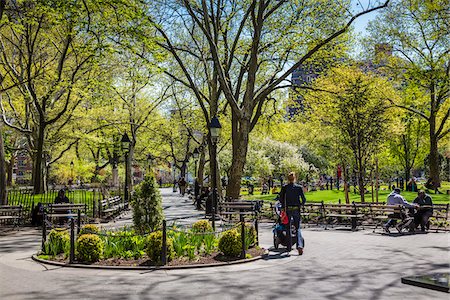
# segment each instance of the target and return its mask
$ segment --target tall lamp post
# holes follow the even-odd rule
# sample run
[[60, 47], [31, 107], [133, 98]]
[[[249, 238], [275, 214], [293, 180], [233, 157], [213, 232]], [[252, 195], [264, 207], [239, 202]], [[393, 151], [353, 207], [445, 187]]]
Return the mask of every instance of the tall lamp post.
[[71, 179], [73, 182], [74, 178], [74, 162], [72, 161], [70, 162], [71, 172]]
[[121, 139], [122, 150], [123, 150], [125, 158], [125, 176], [124, 195], [124, 203], [127, 204], [129, 200], [129, 196], [128, 181], [129, 181], [128, 176], [128, 155], [130, 147], [130, 142], [131, 142], [126, 132], [124, 134]]
[[197, 171], [197, 164], [200, 152], [198, 148], [195, 148], [193, 152], [194, 164], [195, 164], [194, 169], [194, 197], [196, 205], [196, 208], [198, 209], [202, 208], [200, 206], [200, 202], [198, 198], [198, 193], [199, 187]]
[[209, 127], [212, 146], [212, 156], [210, 160], [211, 161], [212, 173], [211, 187], [212, 189], [212, 226], [215, 231], [215, 214], [217, 210], [217, 143], [220, 135], [221, 125], [217, 117], [215, 115], [211, 120]]

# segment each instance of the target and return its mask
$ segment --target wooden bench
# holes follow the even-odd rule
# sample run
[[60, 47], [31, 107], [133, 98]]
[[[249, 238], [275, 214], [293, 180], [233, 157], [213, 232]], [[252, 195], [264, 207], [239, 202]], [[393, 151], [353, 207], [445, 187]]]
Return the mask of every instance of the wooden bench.
[[44, 206], [44, 210], [46, 217], [50, 219], [57, 218], [66, 218], [71, 219], [69, 218], [85, 217], [87, 210], [87, 204], [61, 203], [56, 204], [48, 204]]
[[114, 196], [116, 197], [106, 198], [108, 199], [99, 200], [98, 206], [99, 210], [99, 214], [100, 218], [105, 219], [112, 218], [110, 217], [115, 217], [121, 213], [122, 211], [126, 209], [126, 202], [125, 204], [120, 196]]
[[0, 219], [1, 223], [5, 223], [6, 224], [10, 221], [12, 221], [14, 225], [14, 229], [16, 226], [20, 226], [20, 222], [21, 222], [23, 218], [22, 215], [22, 206], [20, 205], [1, 205], [0, 208]]
[[218, 208], [219, 214], [224, 215], [252, 215], [257, 216], [261, 212], [263, 204], [262, 200], [249, 201], [231, 200], [219, 202], [219, 206]]
[[325, 229], [327, 228], [327, 224], [329, 223], [327, 219], [331, 218], [336, 219], [340, 224], [342, 219], [350, 219], [351, 223], [351, 228], [353, 232], [357, 229], [358, 219], [362, 219], [365, 215], [358, 212], [358, 207], [354, 204], [323, 204], [323, 217], [325, 221]]
[[62, 203], [56, 204], [48, 204], [44, 206], [43, 221], [43, 233], [44, 235], [47, 227], [52, 228], [55, 220], [57, 220], [61, 224], [66, 220], [72, 220], [76, 219], [78, 231], [80, 230], [81, 226], [81, 219], [86, 217], [87, 209], [87, 204]]
[[[431, 219], [435, 219], [430, 222], [432, 223], [430, 227], [434, 228], [436, 231], [440, 228], [443, 227], [444, 231], [449, 226], [448, 222], [449, 218], [449, 204], [434, 204], [432, 208], [433, 208], [433, 215], [429, 218]], [[433, 221], [436, 220], [436, 222]], [[425, 207], [427, 206], [422, 206]]]

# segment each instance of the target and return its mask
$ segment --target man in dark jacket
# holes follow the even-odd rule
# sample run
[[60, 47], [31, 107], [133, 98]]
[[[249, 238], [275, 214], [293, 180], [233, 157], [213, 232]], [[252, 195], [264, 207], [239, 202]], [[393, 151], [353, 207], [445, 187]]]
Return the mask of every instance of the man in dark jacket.
[[58, 192], [58, 196], [55, 199], [54, 203], [57, 204], [68, 203], [70, 202], [67, 196], [65, 196], [65, 191], [66, 190], [62, 189]]
[[421, 231], [425, 231], [426, 226], [428, 229], [428, 223], [429, 219], [433, 214], [433, 205], [431, 197], [427, 194], [426, 194], [424, 190], [420, 190], [418, 193], [418, 197], [414, 200], [414, 203], [418, 204], [419, 206], [417, 211], [414, 216], [414, 221], [416, 228], [420, 225], [421, 227]]
[[[280, 200], [282, 208], [285, 210], [291, 223], [291, 219], [297, 231], [297, 248], [299, 255], [303, 255], [304, 241], [301, 233], [300, 222], [300, 207], [305, 204], [306, 200], [303, 191], [302, 186], [295, 183], [296, 179], [295, 173], [291, 172], [288, 176], [288, 184], [282, 187], [280, 194]], [[288, 251], [291, 251], [292, 247], [291, 242], [291, 230], [288, 230], [288, 238], [289, 242], [288, 247]]]

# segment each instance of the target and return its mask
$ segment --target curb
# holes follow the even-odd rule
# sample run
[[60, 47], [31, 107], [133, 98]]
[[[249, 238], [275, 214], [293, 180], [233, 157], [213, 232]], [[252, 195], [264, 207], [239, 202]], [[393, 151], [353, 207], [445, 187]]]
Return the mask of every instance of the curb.
[[268, 257], [268, 252], [262, 255], [248, 259], [243, 259], [227, 262], [223, 262], [211, 264], [195, 264], [191, 265], [169, 266], [119, 266], [97, 265], [82, 264], [76, 263], [72, 264], [52, 261], [41, 259], [36, 256], [37, 255], [32, 255], [32, 260], [44, 264], [62, 267], [77, 268], [94, 269], [99, 270], [103, 269], [110, 270], [166, 270], [189, 269], [194, 269], [216, 267], [227, 266], [247, 263], [256, 261]]

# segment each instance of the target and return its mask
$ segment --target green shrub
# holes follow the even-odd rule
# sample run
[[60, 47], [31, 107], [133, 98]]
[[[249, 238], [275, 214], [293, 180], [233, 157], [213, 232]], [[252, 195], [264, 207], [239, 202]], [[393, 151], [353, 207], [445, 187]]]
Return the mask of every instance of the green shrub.
[[211, 232], [213, 231], [212, 227], [208, 221], [206, 220], [198, 220], [200, 221], [196, 221], [192, 226], [192, 230], [195, 232], [200, 232], [202, 233], [207, 232]]
[[155, 178], [151, 175], [147, 175], [142, 183], [138, 185], [131, 204], [133, 209], [133, 218], [134, 228], [140, 233], [156, 230], [161, 224], [163, 219], [162, 204], [161, 196], [159, 190], [155, 186]]
[[95, 262], [99, 260], [102, 255], [104, 247], [104, 243], [98, 235], [92, 234], [85, 234], [80, 236], [77, 240], [77, 260], [84, 262]]
[[[147, 239], [147, 244], [146, 248], [148, 257], [154, 262], [157, 263], [161, 262], [162, 256], [162, 231], [157, 231], [150, 234]], [[174, 256], [174, 251], [173, 242], [171, 238], [167, 237], [166, 243], [167, 247], [166, 258], [167, 256], [167, 261], [171, 261]]]
[[105, 236], [101, 237], [104, 241], [104, 245], [103, 258], [132, 258], [137, 259], [142, 257], [145, 253], [146, 242], [146, 238], [142, 236], [136, 235], [134, 231], [123, 231], [119, 232], [107, 232]]
[[237, 230], [236, 229], [232, 229], [227, 231], [223, 233], [219, 240], [219, 249], [224, 255], [232, 257], [238, 257], [242, 250], [242, 246], [241, 237]]
[[185, 252], [185, 248], [188, 244], [189, 240], [187, 235], [185, 232], [181, 232], [169, 231], [168, 234], [171, 238], [173, 242], [173, 245], [175, 253], [177, 257], [181, 257], [184, 256]]
[[87, 224], [83, 226], [82, 227], [79, 235], [88, 234], [97, 234], [99, 233], [99, 229], [96, 225], [92, 224]]
[[257, 233], [255, 228], [254, 227], [251, 223], [245, 223], [245, 248], [247, 249], [256, 244], [257, 237]]
[[214, 234], [206, 234], [203, 239], [204, 247], [204, 251], [206, 255], [210, 255], [217, 247], [217, 240]]
[[53, 256], [55, 256], [59, 254], [64, 253], [68, 254], [68, 253], [70, 249], [70, 237], [67, 231], [63, 231], [52, 229], [49, 234], [48, 238], [44, 246], [44, 253]]

